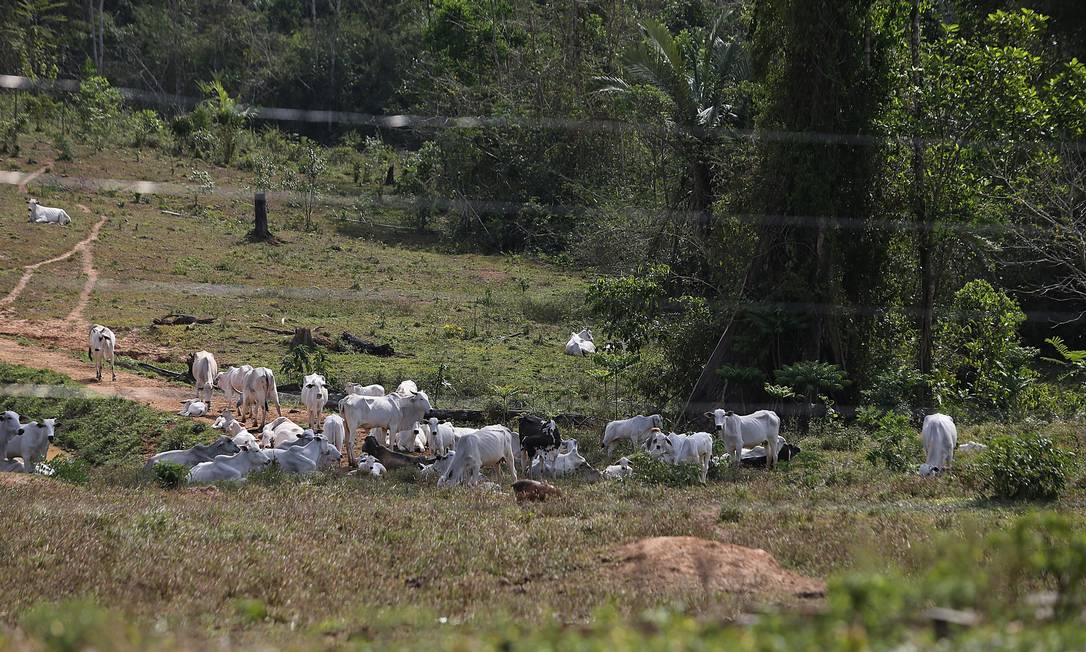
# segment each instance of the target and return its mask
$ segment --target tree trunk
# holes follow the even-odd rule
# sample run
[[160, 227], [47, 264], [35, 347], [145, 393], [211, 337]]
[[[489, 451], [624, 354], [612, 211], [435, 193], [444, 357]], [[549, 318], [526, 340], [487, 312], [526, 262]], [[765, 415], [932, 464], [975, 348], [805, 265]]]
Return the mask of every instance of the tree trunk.
[[691, 201], [691, 206], [696, 216], [698, 227], [703, 234], [709, 230], [712, 221], [710, 212], [712, 200], [712, 184], [710, 167], [699, 147], [698, 152], [692, 166], [693, 185]]
[[259, 241], [266, 241], [270, 239], [270, 233], [268, 227], [266, 200], [266, 194], [263, 192], [257, 192], [254, 197], [254, 204], [255, 218], [252, 239]]
[[912, 111], [914, 133], [912, 137], [912, 172], [913, 178], [912, 197], [914, 220], [917, 226], [918, 268], [920, 279], [920, 294], [918, 364], [919, 371], [924, 374], [930, 373], [932, 366], [933, 319], [935, 292], [935, 272], [932, 258], [934, 235], [926, 203], [925, 178], [925, 154], [921, 134], [915, 133], [919, 130], [922, 118], [922, 110], [919, 93], [923, 81], [921, 68], [920, 49], [921, 30], [919, 0], [912, 0], [910, 46], [914, 92]]
[[709, 358], [706, 362], [700, 375], [686, 403], [680, 416], [682, 426], [703, 418], [703, 413], [715, 408], [719, 401], [724, 382], [716, 372], [725, 361], [730, 348], [732, 337], [732, 325], [733, 317], [726, 326]]

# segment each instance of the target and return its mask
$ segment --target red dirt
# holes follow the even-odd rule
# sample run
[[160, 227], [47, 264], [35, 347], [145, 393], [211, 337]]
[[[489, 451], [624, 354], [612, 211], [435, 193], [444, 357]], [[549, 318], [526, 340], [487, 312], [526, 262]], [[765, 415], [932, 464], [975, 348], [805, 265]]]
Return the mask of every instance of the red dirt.
[[823, 597], [826, 589], [824, 582], [783, 569], [772, 555], [765, 551], [693, 537], [656, 537], [631, 542], [614, 550], [610, 562], [618, 564], [619, 574], [640, 592], [651, 594], [671, 594], [677, 592], [703, 590], [712, 593], [725, 593], [752, 599], [810, 599]]

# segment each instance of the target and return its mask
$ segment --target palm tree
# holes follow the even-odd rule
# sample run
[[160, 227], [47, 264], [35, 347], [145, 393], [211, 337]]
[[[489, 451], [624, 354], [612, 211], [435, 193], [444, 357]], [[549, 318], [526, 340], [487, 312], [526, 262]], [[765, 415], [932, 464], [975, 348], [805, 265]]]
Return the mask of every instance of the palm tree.
[[711, 30], [703, 31], [702, 38], [684, 49], [664, 25], [648, 19], [639, 25], [643, 40], [629, 47], [623, 57], [624, 76], [603, 76], [596, 79], [601, 85], [597, 92], [632, 95], [638, 86], [651, 86], [670, 99], [672, 105], [669, 126], [676, 133], [672, 143], [686, 158], [691, 189], [686, 204], [699, 215], [703, 229], [711, 223], [709, 213], [713, 199], [713, 179], [710, 157], [712, 140], [739, 118], [726, 96], [736, 84], [750, 77], [749, 59], [741, 41], [737, 38], [726, 41], [718, 35], [720, 25], [730, 17], [730, 13], [720, 17]]

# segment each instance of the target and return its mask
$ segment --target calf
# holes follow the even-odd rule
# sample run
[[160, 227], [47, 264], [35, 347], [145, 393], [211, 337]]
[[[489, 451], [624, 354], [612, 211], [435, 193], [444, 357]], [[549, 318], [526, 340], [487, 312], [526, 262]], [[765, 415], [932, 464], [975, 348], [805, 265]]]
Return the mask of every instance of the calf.
[[610, 479], [624, 479], [632, 475], [633, 471], [633, 466], [627, 457], [621, 457], [615, 465], [610, 465], [605, 468], [603, 472], [603, 477]]
[[328, 399], [327, 383], [323, 375], [317, 374], [305, 375], [301, 395], [301, 399], [308, 412], [308, 424], [311, 429], [317, 429], [321, 414]]
[[595, 353], [596, 349], [592, 337], [591, 331], [587, 328], [578, 333], [572, 333], [565, 347], [564, 351], [566, 355], [577, 356], [585, 356]]
[[212, 429], [221, 429], [231, 438], [238, 447], [247, 446], [254, 449], [260, 448], [260, 442], [249, 432], [245, 428], [242, 424], [235, 419], [229, 409], [225, 409], [212, 425]]
[[379, 477], [385, 474], [386, 470], [385, 466], [374, 457], [364, 453], [359, 460], [356, 471], [351, 471], [350, 474], [354, 474], [359, 473], [363, 475], [369, 475], [375, 477]]
[[524, 468], [528, 467], [528, 461], [534, 459], [538, 451], [552, 451], [561, 444], [560, 432], [554, 420], [548, 420], [532, 415], [526, 415], [520, 418], [518, 426], [519, 440]]
[[344, 448], [346, 428], [343, 418], [336, 414], [330, 414], [324, 421], [322, 429], [322, 433], [336, 448], [342, 452]]
[[732, 464], [737, 467], [740, 463], [743, 448], [766, 443], [766, 466], [773, 469], [777, 460], [781, 444], [779, 435], [780, 419], [774, 411], [760, 410], [748, 415], [741, 415], [721, 409], [717, 409], [711, 412], [706, 412], [705, 416], [713, 420], [716, 435], [724, 442]]
[[707, 480], [707, 474], [712, 453], [713, 436], [706, 432], [698, 432], [688, 435], [671, 433], [666, 435], [660, 431], [653, 435], [648, 444], [648, 453], [653, 457], [674, 465], [689, 463], [697, 463], [700, 467], [700, 481], [704, 484]]
[[628, 440], [636, 447], [643, 446], [649, 439], [653, 429], [662, 429], [663, 421], [661, 415], [654, 414], [649, 416], [639, 415], [627, 419], [612, 421], [608, 423], [601, 438], [600, 444], [601, 448], [606, 448], [607, 456], [611, 456], [615, 447], [619, 441]]
[[230, 436], [221, 436], [214, 442], [210, 444], [199, 444], [189, 449], [165, 451], [152, 456], [145, 465], [144, 469], [149, 469], [159, 463], [168, 462], [183, 465], [190, 468], [200, 463], [214, 460], [217, 456], [237, 454], [241, 449]]
[[197, 417], [203, 416], [207, 412], [208, 406], [202, 401], [194, 399], [190, 399], [182, 402], [182, 408], [178, 414], [182, 416]]
[[434, 455], [443, 456], [453, 449], [456, 436], [456, 429], [451, 422], [439, 422], [438, 418], [430, 417], [428, 424], [429, 437], [427, 443], [429, 449]]
[[213, 391], [218, 375], [218, 365], [212, 353], [205, 351], [199, 351], [189, 355], [188, 362], [190, 374], [194, 380], [196, 394], [196, 398], [204, 402], [210, 412], [213, 396]]
[[220, 481], [244, 481], [247, 475], [268, 465], [272, 460], [266, 452], [253, 449], [245, 449], [231, 456], [223, 455], [216, 456], [213, 460], [198, 464], [190, 470], [188, 477], [188, 483], [204, 483]]
[[70, 216], [62, 209], [41, 206], [37, 199], [32, 198], [28, 202], [28, 222], [35, 223], [53, 223], [63, 225], [70, 225], [72, 221]]
[[[250, 365], [243, 365], [241, 366], [231, 366], [225, 371], [218, 373], [215, 377], [215, 383], [224, 394], [227, 406], [237, 406], [241, 400], [247, 376], [254, 368]], [[245, 417], [245, 413], [238, 413], [243, 421]]]
[[261, 428], [265, 425], [269, 404], [274, 402], [279, 418], [282, 414], [274, 374], [270, 369], [263, 367], [256, 367], [245, 378], [240, 407], [242, 418], [249, 414], [256, 420], [256, 412], [260, 412], [259, 424]]
[[46, 460], [49, 446], [54, 438], [55, 427], [58, 425], [55, 419], [44, 419], [40, 422], [34, 421], [18, 428], [15, 436], [8, 439], [6, 447], [6, 459], [12, 459], [18, 457], [22, 459], [24, 472], [33, 473], [36, 469], [38, 464]]
[[95, 365], [97, 381], [101, 381], [103, 364], [108, 360], [111, 366], [112, 380], [116, 382], [115, 363], [115, 355], [116, 337], [112, 330], [96, 323], [90, 327], [88, 339], [88, 356]]
[[922, 428], [921, 437], [926, 456], [926, 463], [920, 466], [920, 474], [924, 476], [935, 475], [949, 470], [953, 461], [953, 457], [957, 444], [957, 434], [956, 427], [951, 416], [939, 413], [925, 416]]
[[379, 444], [376, 438], [371, 435], [364, 439], [362, 451], [372, 456], [382, 463], [389, 470], [408, 467], [417, 468], [419, 463], [420, 459], [416, 457], [395, 452]]
[[429, 425], [416, 422], [412, 428], [398, 432], [394, 438], [393, 445], [394, 450], [411, 453], [422, 453], [426, 448], [427, 444]]

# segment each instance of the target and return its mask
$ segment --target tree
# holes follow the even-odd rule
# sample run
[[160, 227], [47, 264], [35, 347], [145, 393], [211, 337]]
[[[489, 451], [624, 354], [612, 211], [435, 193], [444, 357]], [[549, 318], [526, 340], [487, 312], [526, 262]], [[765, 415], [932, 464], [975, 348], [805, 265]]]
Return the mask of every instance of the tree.
[[216, 133], [222, 164], [227, 167], [232, 164], [235, 155], [240, 134], [247, 124], [253, 112], [249, 109], [242, 108], [235, 99], [230, 96], [220, 80], [216, 79], [208, 83], [199, 82], [199, 88], [207, 97], [196, 110], [208, 112]]
[[299, 175], [298, 179], [297, 190], [302, 196], [302, 205], [305, 222], [304, 226], [307, 231], [312, 227], [311, 219], [321, 195], [321, 179], [327, 169], [327, 162], [320, 147], [312, 141], [304, 139], [300, 146], [298, 169]]
[[80, 82], [77, 100], [77, 111], [82, 133], [92, 139], [96, 150], [100, 151], [116, 127], [122, 112], [123, 100], [121, 93], [109, 83], [107, 79], [98, 75], [94, 75]]
[[626, 77], [606, 76], [596, 78], [602, 85], [598, 92], [633, 96], [638, 85], [653, 87], [671, 101], [669, 128], [672, 132], [671, 145], [686, 158], [689, 193], [684, 204], [695, 213], [702, 228], [707, 229], [711, 223], [711, 209], [715, 196], [711, 157], [717, 137], [737, 120], [736, 85], [749, 77], [749, 65], [742, 41], [736, 35], [726, 41], [720, 36], [721, 26], [731, 17], [725, 14], [709, 29], [683, 35], [682, 40], [675, 38], [662, 23], [647, 19], [639, 25], [642, 41], [631, 46], [624, 55], [622, 67]]

